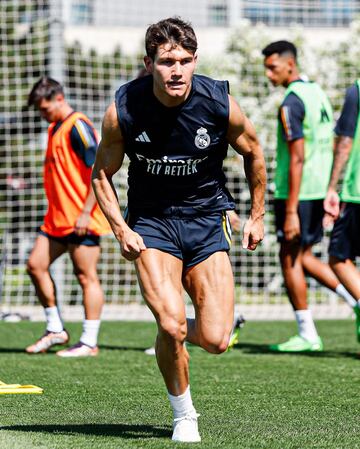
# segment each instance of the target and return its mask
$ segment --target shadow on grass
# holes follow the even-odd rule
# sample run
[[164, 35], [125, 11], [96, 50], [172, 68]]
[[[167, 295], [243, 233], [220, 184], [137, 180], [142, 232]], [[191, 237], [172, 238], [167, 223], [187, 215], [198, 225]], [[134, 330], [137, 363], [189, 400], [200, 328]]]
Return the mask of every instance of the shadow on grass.
[[0, 430], [28, 432], [33, 432], [69, 435], [74, 435], [79, 434], [83, 435], [104, 436], [110, 436], [128, 439], [137, 439], [166, 437], [167, 438], [171, 437], [172, 433], [171, 428], [166, 426], [162, 427], [150, 425], [122, 424], [67, 424], [63, 425], [59, 424], [39, 425], [34, 424], [32, 425], [24, 425], [2, 426], [1, 425]]
[[272, 351], [269, 349], [269, 345], [252, 343], [241, 343], [235, 345], [234, 348], [239, 349], [243, 352], [247, 354], [265, 354], [285, 356], [289, 356], [289, 355], [320, 358], [348, 358], [359, 359], [359, 356], [357, 352], [345, 351], [332, 351], [310, 352], [304, 352], [284, 353]]
[[98, 345], [99, 349], [108, 350], [130, 351], [136, 351], [143, 352], [147, 349], [148, 349], [150, 345], [146, 347], [137, 347], [127, 346], [107, 345], [102, 344]]
[[10, 347], [2, 348], [0, 346], [0, 353], [24, 353], [25, 355], [25, 348], [8, 348]]
[[30, 358], [41, 357], [45, 357], [48, 355], [52, 355], [56, 354], [56, 352], [62, 349], [69, 347], [69, 346], [63, 347], [65, 346], [56, 346], [43, 353], [41, 353], [43, 352], [30, 354], [31, 353], [26, 353], [25, 348], [12, 348], [6, 347], [8, 348], [1, 348], [0, 346], [0, 354], [12, 353], [16, 353], [23, 354]]
[[[99, 349], [107, 350], [130, 351], [136, 351], [143, 352], [150, 347], [136, 347], [126, 346], [104, 345], [99, 345]], [[0, 354], [3, 353], [22, 353], [26, 354], [25, 348], [18, 348], [0, 347]], [[56, 347], [51, 349], [47, 351], [46, 354], [50, 354], [54, 354], [59, 350], [69, 347], [71, 346], [67, 345], [66, 347], [62, 346]], [[46, 353], [38, 353], [40, 354], [28, 354], [29, 357], [33, 357], [37, 355], [44, 356]]]

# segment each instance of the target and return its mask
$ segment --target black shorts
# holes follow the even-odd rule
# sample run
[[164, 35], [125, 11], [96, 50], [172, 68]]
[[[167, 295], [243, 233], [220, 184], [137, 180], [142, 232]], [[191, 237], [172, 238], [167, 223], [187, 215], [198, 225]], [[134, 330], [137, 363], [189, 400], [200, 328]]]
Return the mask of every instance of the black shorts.
[[217, 251], [229, 251], [231, 244], [231, 230], [229, 221], [226, 212], [216, 212], [211, 214], [203, 216], [184, 217], [178, 216], [174, 217], [162, 216], [143, 216], [129, 214], [126, 220], [131, 229], [141, 235], [147, 248], [154, 248], [170, 254], [182, 260], [186, 269], [201, 262]]
[[89, 234], [82, 236], [72, 233], [62, 237], [53, 236], [41, 230], [40, 229], [39, 234], [45, 236], [50, 239], [62, 244], [66, 246], [69, 244], [89, 246], [99, 246], [100, 242], [100, 236]]
[[[323, 199], [318, 200], [313, 200], [299, 201], [298, 210], [300, 221], [301, 234], [300, 237], [300, 245], [303, 246], [312, 245], [321, 241], [323, 236], [323, 227], [322, 222], [324, 214], [323, 203]], [[276, 199], [274, 203], [275, 211], [275, 221], [277, 237], [278, 241], [281, 242], [285, 241], [283, 228], [285, 219], [285, 200]]]
[[329, 255], [337, 258], [341, 260], [345, 260], [347, 259], [354, 260], [356, 256], [360, 256], [360, 204], [352, 203], [343, 203], [341, 210], [340, 216], [336, 222], [332, 231], [329, 246]]

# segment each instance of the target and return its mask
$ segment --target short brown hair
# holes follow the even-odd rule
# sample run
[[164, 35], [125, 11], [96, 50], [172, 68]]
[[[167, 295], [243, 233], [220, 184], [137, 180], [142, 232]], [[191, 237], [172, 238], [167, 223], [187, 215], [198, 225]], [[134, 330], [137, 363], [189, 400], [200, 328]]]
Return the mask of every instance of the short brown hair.
[[46, 76], [41, 77], [34, 85], [28, 97], [28, 106], [36, 105], [43, 99], [50, 100], [56, 96], [54, 95], [60, 94], [64, 95], [64, 91], [62, 85], [58, 81]]
[[195, 54], [197, 47], [197, 41], [195, 33], [190, 23], [184, 21], [178, 17], [174, 17], [159, 21], [157, 24], [150, 25], [146, 32], [145, 40], [146, 53], [153, 61], [159, 46], [166, 43], [171, 43], [173, 47], [179, 45], [193, 54]]

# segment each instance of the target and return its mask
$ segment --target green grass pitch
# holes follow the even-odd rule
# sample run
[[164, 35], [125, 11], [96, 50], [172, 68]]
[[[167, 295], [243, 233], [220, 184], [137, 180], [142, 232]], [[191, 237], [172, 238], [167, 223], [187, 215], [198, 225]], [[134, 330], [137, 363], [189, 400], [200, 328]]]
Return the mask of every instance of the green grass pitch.
[[[248, 449], [326, 448], [349, 449], [360, 448], [359, 385], [360, 360], [356, 357], [360, 348], [355, 339], [353, 321], [319, 321], [318, 326], [326, 347], [324, 353], [301, 355], [275, 355], [267, 352], [267, 344], [285, 339], [294, 333], [295, 324], [284, 322], [248, 322], [241, 332], [241, 341], [232, 352], [217, 356], [211, 355], [198, 348], [190, 347], [191, 363], [191, 386], [194, 403], [200, 415], [199, 424], [202, 442], [194, 447]], [[60, 359], [53, 354], [30, 356], [24, 353], [23, 348], [41, 334], [44, 324], [24, 322], [18, 324], [0, 323], [0, 380], [9, 383], [35, 384], [44, 388], [44, 395], [0, 395], [0, 449], [33, 449], [147, 448], [158, 449], [180, 446], [171, 442], [171, 413], [163, 383], [157, 368], [155, 358], [144, 354], [143, 350], [154, 342], [155, 326], [151, 323], [133, 323], [107, 322], [102, 324], [99, 357], [86, 359]], [[81, 325], [77, 323], [67, 326], [74, 342], [80, 336]]]

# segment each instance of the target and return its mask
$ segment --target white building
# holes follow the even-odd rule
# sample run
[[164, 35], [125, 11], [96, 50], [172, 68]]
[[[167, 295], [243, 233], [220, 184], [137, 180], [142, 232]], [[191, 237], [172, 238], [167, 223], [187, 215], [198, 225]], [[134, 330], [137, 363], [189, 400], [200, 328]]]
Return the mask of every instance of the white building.
[[215, 54], [222, 52], [225, 48], [229, 32], [245, 18], [254, 23], [265, 23], [274, 29], [274, 38], [286, 38], [286, 30], [294, 24], [304, 26], [311, 42], [316, 29], [316, 42], [332, 40], [335, 35], [333, 27], [337, 27], [336, 34], [337, 41], [346, 36], [348, 23], [360, 12], [360, 0], [304, 0], [300, 1], [286, 0], [183, 0], [179, 2], [175, 0], [63, 0], [63, 21], [65, 25], [65, 40], [70, 44], [77, 40], [85, 50], [95, 49], [102, 54], [111, 52], [119, 46], [124, 54], [142, 54], [144, 46], [143, 42], [145, 29], [148, 25], [166, 17], [178, 15], [194, 25], [199, 43], [200, 53]]

